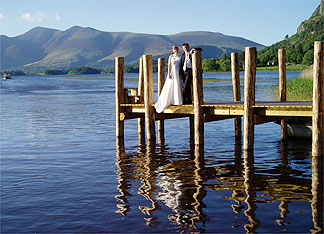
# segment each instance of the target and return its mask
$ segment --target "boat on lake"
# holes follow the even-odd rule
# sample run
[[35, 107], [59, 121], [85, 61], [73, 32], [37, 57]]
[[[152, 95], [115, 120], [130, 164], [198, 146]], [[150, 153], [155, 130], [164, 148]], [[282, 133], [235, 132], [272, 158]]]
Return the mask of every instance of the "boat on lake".
[[4, 74], [3, 79], [4, 80], [12, 79], [11, 78], [11, 74]]
[[[312, 137], [312, 118], [310, 117], [290, 117], [289, 119], [288, 117], [287, 128], [287, 133], [288, 137], [300, 138], [304, 138], [311, 139]], [[277, 124], [280, 124], [280, 121], [276, 121]]]

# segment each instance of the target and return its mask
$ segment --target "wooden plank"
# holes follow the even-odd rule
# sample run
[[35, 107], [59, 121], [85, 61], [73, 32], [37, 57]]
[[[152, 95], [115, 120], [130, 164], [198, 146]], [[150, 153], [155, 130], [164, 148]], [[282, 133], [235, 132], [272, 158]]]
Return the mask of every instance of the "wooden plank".
[[208, 122], [223, 120], [228, 119], [236, 118], [236, 116], [232, 116], [226, 115], [228, 116], [223, 115], [221, 116], [209, 115], [205, 115], [204, 117], [204, 121], [205, 123]]
[[124, 121], [124, 120], [129, 119], [139, 118], [143, 118], [145, 117], [144, 113], [120, 113], [120, 119]]
[[161, 119], [170, 119], [183, 118], [191, 116], [192, 115], [184, 114], [174, 114], [158, 113], [160, 114], [156, 114], [156, 118], [155, 120], [157, 121]]
[[271, 116], [254, 116], [254, 121], [255, 125], [263, 124], [266, 123], [271, 122], [278, 121], [283, 119], [283, 117]]

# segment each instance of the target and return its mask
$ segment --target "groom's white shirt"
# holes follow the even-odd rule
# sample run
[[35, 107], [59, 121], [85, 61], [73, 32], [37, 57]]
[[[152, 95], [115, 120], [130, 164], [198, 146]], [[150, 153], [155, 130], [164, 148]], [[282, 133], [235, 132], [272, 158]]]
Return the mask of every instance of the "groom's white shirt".
[[190, 59], [189, 58], [189, 52], [187, 53], [185, 53], [185, 60], [183, 68], [184, 72], [186, 69], [187, 68], [192, 68], [192, 63]]

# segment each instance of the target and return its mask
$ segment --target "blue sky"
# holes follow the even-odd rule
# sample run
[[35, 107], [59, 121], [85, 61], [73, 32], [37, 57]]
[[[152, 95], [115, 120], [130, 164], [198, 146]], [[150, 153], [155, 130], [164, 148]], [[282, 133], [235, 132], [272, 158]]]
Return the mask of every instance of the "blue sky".
[[134, 0], [33, 0], [0, 0], [0, 19], [1, 27], [0, 34], [12, 37], [22, 34], [37, 26], [66, 30], [75, 25], [94, 28], [99, 30], [111, 32], [121, 32], [121, 31], [167, 35], [187, 31], [205, 31], [220, 32], [227, 35], [242, 37], [266, 45], [270, 45], [283, 39], [287, 33], [290, 36], [296, 33], [297, 28], [301, 22], [309, 18], [319, 4], [321, 0], [234, 0]]

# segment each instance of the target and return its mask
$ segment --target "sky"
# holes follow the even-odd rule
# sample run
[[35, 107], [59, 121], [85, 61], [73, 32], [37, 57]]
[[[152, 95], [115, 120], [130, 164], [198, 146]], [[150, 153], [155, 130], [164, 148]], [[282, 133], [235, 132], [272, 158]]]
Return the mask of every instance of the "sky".
[[295, 34], [300, 23], [309, 18], [319, 4], [320, 0], [205, 0], [0, 0], [0, 34], [12, 37], [20, 35], [37, 26], [56, 29], [64, 31], [75, 25], [94, 28], [101, 31], [114, 32], [129, 32], [168, 35], [188, 31], [205, 31], [218, 32], [228, 35], [241, 37], [267, 46], [282, 40], [287, 34], [290, 36]]

